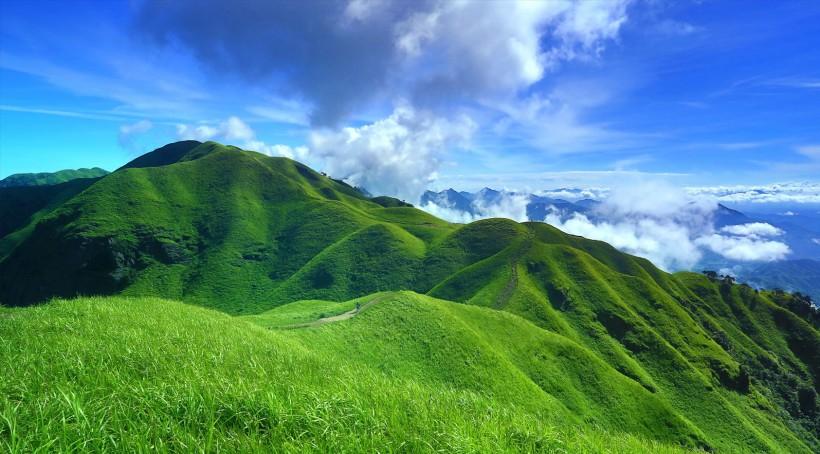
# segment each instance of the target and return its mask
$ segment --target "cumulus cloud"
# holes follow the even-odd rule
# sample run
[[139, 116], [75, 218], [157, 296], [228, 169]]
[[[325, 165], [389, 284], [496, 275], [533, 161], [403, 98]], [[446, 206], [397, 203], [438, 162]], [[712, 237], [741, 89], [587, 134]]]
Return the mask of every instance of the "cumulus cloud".
[[532, 196], [526, 194], [520, 194], [502, 191], [490, 198], [482, 197], [482, 192], [478, 193], [470, 205], [470, 212], [459, 209], [451, 204], [445, 197], [437, 200], [429, 200], [419, 207], [437, 217], [456, 223], [467, 223], [486, 218], [506, 218], [521, 222], [528, 221], [527, 208]]
[[501, 193], [499, 197], [492, 201], [486, 200], [482, 198], [477, 198], [473, 203], [478, 218], [485, 218], [502, 217], [512, 219], [519, 222], [523, 222], [528, 220], [527, 213], [527, 205], [531, 199], [527, 194]]
[[465, 224], [480, 219], [471, 213], [454, 208], [431, 202], [428, 202], [420, 206], [421, 209], [435, 216], [453, 223], [461, 223]]
[[[550, 206], [544, 221], [569, 233], [607, 242], [625, 252], [646, 258], [665, 270], [691, 269], [709, 253], [734, 261], [769, 261], [784, 259], [790, 252], [787, 245], [771, 238], [783, 235], [783, 231], [769, 224], [759, 222], [727, 226], [715, 231], [715, 218], [718, 208], [717, 201], [711, 197], [695, 197], [683, 190], [657, 181], [635, 181], [614, 188], [591, 191], [568, 189], [542, 192], [538, 195], [556, 195], [569, 199], [581, 196], [600, 196], [601, 202], [586, 212], [566, 211]], [[483, 202], [483, 210], [476, 210], [471, 214], [443, 204], [429, 203], [422, 208], [433, 214], [455, 222], [467, 222], [486, 217], [506, 217], [518, 220], [526, 217], [526, 204], [529, 200], [525, 195], [505, 194], [517, 196], [516, 203], [500, 200]], [[497, 209], [489, 209], [490, 203], [497, 203]]]
[[719, 230], [722, 232], [735, 235], [755, 237], [774, 236], [778, 236], [783, 234], [783, 230], [780, 229], [767, 223], [756, 222], [752, 223], [725, 226]]
[[232, 116], [216, 125], [203, 124], [197, 125], [177, 124], [176, 129], [178, 138], [185, 140], [194, 140], [205, 141], [215, 139], [220, 139], [230, 141], [246, 141], [253, 140], [255, 136], [254, 132], [249, 126], [236, 116]]
[[701, 248], [692, 241], [699, 233], [712, 229], [712, 215], [717, 206], [713, 201], [692, 199], [681, 190], [660, 182], [642, 181], [615, 188], [589, 216], [579, 213], [573, 213], [567, 216], [555, 210], [548, 214], [544, 221], [570, 233], [608, 242], [620, 250], [649, 259], [658, 266], [668, 270], [690, 268], [702, 258]]
[[236, 75], [259, 86], [276, 87], [280, 94], [295, 91], [314, 105], [311, 121], [315, 125], [331, 125], [378, 94], [388, 92], [402, 97], [435, 100], [443, 96], [474, 99], [514, 94], [539, 81], [544, 74], [562, 61], [597, 57], [608, 41], [615, 38], [626, 19], [629, 0], [538, 2], [505, 2], [430, 0], [413, 2], [352, 0], [348, 2], [273, 2], [257, 0], [244, 1], [242, 8], [225, 8], [218, 2], [147, 0], [139, 4], [138, 31], [160, 43], [181, 44], [208, 68], [220, 75]]
[[534, 193], [539, 196], [558, 199], [562, 199], [570, 201], [575, 201], [583, 199], [601, 200], [608, 196], [610, 192], [610, 188], [566, 188], [551, 190], [541, 190]]
[[567, 218], [553, 212], [544, 221], [570, 233], [605, 241], [626, 252], [647, 258], [660, 267], [667, 270], [690, 269], [703, 257], [703, 252], [708, 250], [730, 260], [745, 261], [768, 261], [784, 259], [790, 251], [787, 245], [781, 242], [763, 238], [781, 235], [783, 231], [767, 223], [751, 223], [722, 227], [719, 232], [714, 232], [714, 219], [717, 203], [711, 198], [694, 198], [683, 191], [660, 183], [644, 182], [617, 188], [595, 209], [593, 219], [582, 214], [575, 213]]
[[751, 237], [724, 236], [716, 234], [700, 237], [695, 240], [696, 244], [708, 247], [712, 251], [721, 255], [729, 259], [741, 261], [772, 261], [784, 259], [789, 254], [790, 250], [788, 246], [782, 242], [767, 240], [762, 240], [755, 237]]
[[670, 220], [636, 216], [615, 221], [590, 220], [586, 215], [575, 213], [565, 220], [558, 213], [549, 213], [544, 221], [569, 233], [607, 242], [620, 250], [649, 259], [656, 265], [666, 270], [691, 268], [703, 256], [700, 250], [692, 241], [689, 229]]
[[724, 186], [690, 187], [686, 189], [689, 194], [696, 197], [707, 196], [712, 197], [721, 202], [730, 203], [820, 203], [820, 183], [806, 182], [790, 182], [765, 185], [742, 185]]
[[386, 118], [358, 127], [347, 127], [337, 130], [317, 130], [310, 133], [309, 144], [311, 156], [322, 161], [322, 167], [336, 178], [341, 178], [353, 185], [365, 187], [372, 193], [392, 195], [415, 201], [431, 181], [435, 180], [437, 170], [440, 166], [443, 152], [450, 147], [465, 146], [475, 131], [476, 125], [469, 117], [463, 116], [450, 120], [438, 117], [426, 112], [418, 111], [408, 106], [399, 106]]
[[475, 124], [468, 116], [460, 116], [453, 119], [447, 119], [403, 105], [398, 107], [387, 117], [358, 127], [347, 127], [339, 129], [315, 129], [309, 134], [307, 146], [291, 146], [280, 144], [270, 144], [258, 139], [254, 130], [239, 118], [234, 116], [218, 123], [193, 125], [178, 123], [176, 130], [178, 139], [209, 140], [218, 140], [272, 156], [282, 156], [306, 162], [327, 172], [335, 178], [342, 179], [355, 186], [363, 187], [372, 193], [396, 196], [415, 202], [429, 183], [435, 180], [444, 155], [449, 148], [467, 145], [476, 128]]
[[121, 125], [119, 129], [118, 140], [119, 144], [123, 147], [129, 149], [133, 148], [135, 136], [146, 133], [153, 128], [153, 123], [147, 120], [141, 120], [134, 123]]
[[197, 140], [201, 141], [218, 140], [233, 144], [245, 149], [259, 152], [271, 156], [284, 156], [292, 159], [303, 160], [308, 156], [308, 148], [303, 146], [295, 147], [278, 144], [269, 144], [257, 139], [255, 131], [251, 127], [236, 116], [232, 116], [217, 124], [202, 124], [198, 125], [180, 124], [176, 125], [177, 138], [181, 140]]

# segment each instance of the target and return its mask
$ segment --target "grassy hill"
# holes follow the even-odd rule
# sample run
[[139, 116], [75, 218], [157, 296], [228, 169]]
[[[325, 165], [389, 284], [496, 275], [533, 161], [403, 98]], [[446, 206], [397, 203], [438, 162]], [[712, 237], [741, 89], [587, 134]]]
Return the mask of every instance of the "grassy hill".
[[[0, 445], [15, 453], [45, 446], [48, 451], [140, 451], [148, 446], [161, 451], [262, 451], [266, 450], [340, 452], [406, 451], [491, 452], [551, 451], [556, 452], [685, 452], [681, 448], [622, 431], [613, 431], [570, 414], [559, 401], [531, 382], [501, 347], [489, 344], [465, 326], [474, 321], [530, 331], [500, 340], [509, 343], [532, 336], [559, 350], [575, 350], [515, 317], [491, 311], [461, 307], [404, 293], [345, 323], [314, 330], [267, 330], [247, 321], [171, 301], [148, 298], [92, 298], [56, 302], [37, 308], [0, 311], [0, 359], [5, 379], [0, 382]], [[634, 404], [646, 399], [655, 405], [641, 411], [647, 423], [663, 429], [662, 436], [677, 441], [681, 438], [673, 430], [682, 424], [649, 396], [624, 396]], [[411, 325], [385, 339], [388, 324], [403, 316], [414, 317], [412, 328], [448, 335], [432, 346], [444, 363], [429, 360], [420, 337], [408, 335]], [[395, 352], [406, 345], [411, 363], [393, 359], [402, 369], [389, 372], [379, 359]], [[602, 382], [599, 386], [629, 392], [629, 384], [616, 377], [613, 383]], [[339, 357], [337, 339], [348, 339], [347, 354]], [[442, 323], [466, 324], [455, 331], [442, 328]], [[470, 367], [461, 370], [452, 363], [470, 361]], [[613, 378], [614, 371], [602, 370], [603, 378]], [[579, 370], [566, 372], [561, 378], [579, 374]], [[661, 419], [652, 420], [654, 410]]]
[[29, 235], [39, 220], [44, 216], [60, 206], [69, 199], [78, 194], [100, 178], [79, 178], [61, 184], [20, 187], [6, 187], [0, 188], [0, 259], [4, 258], [21, 240]]
[[52, 185], [63, 183], [77, 179], [100, 178], [109, 172], [97, 167], [93, 168], [67, 169], [51, 173], [22, 173], [10, 175], [0, 181], [0, 188]]
[[[180, 443], [231, 449], [257, 448], [267, 443], [288, 443], [294, 449], [332, 450], [388, 446], [399, 449], [494, 450], [605, 450], [601, 441], [614, 436], [624, 451], [676, 446], [731, 452], [816, 452], [820, 447], [820, 408], [817, 402], [820, 337], [816, 328], [791, 310], [782, 296], [689, 273], [666, 274], [646, 260], [620, 253], [608, 244], [566, 234], [546, 224], [495, 219], [452, 225], [393, 199], [369, 197], [296, 162], [215, 144], [189, 141], [168, 145], [39, 209], [0, 241], [0, 302], [22, 307], [57, 297], [120, 295], [134, 298], [88, 299], [4, 310], [0, 319], [9, 335], [31, 337], [24, 349], [9, 341], [4, 362], [18, 363], [7, 386], [20, 388], [5, 405], [32, 399], [44, 403], [15, 420], [41, 442], [65, 426], [44, 422], [58, 410], [46, 386], [32, 388], [27, 376], [65, 376], [66, 387], [98, 404], [99, 419], [106, 405], [122, 405], [121, 422], [110, 422], [118, 440], [148, 424], [159, 426], [154, 442], [175, 450]], [[102, 399], [136, 376], [159, 388], [141, 408], [137, 391], [111, 402]], [[303, 439], [258, 406], [295, 409], [289, 416], [305, 421]], [[30, 358], [51, 343], [83, 345], [74, 353], [53, 352], [53, 363]], [[64, 363], [102, 366], [103, 360], [122, 361], [127, 375]], [[191, 368], [172, 380], [173, 365], [163, 365], [165, 352]], [[36, 335], [38, 325], [62, 317], [66, 326]], [[302, 394], [320, 396], [323, 414], [303, 400], [286, 401]], [[95, 322], [112, 323], [101, 340], [90, 334]], [[206, 435], [200, 417], [227, 424]], [[88, 392], [67, 384], [78, 374], [88, 381]], [[185, 350], [164, 346], [175, 338], [194, 343]], [[150, 297], [160, 297], [220, 311], [227, 315]], [[257, 403], [259, 393], [274, 393], [272, 404]], [[130, 370], [131, 353], [146, 367]], [[187, 397], [209, 407], [190, 409]], [[354, 434], [372, 444], [352, 445]], [[295, 370], [305, 361], [317, 371]], [[136, 406], [142, 410], [133, 418], [125, 411]], [[204, 375], [203, 367], [215, 367], [214, 377]], [[265, 414], [264, 428], [252, 419]], [[92, 383], [96, 374], [108, 381]], [[172, 414], [186, 422], [175, 425]]]

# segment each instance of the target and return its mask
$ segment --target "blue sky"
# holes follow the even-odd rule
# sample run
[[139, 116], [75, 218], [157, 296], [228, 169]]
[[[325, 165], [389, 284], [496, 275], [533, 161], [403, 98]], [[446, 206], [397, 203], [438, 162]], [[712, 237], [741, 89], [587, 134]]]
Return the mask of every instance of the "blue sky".
[[287, 155], [380, 192], [412, 198], [426, 187], [546, 189], [562, 186], [606, 186], [627, 178], [659, 178], [676, 185], [766, 184], [820, 179], [820, 5], [815, 2], [672, 2], [652, 1], [496, 3], [352, 1], [333, 4], [246, 2], [242, 9], [213, 2], [0, 2], [0, 178], [15, 173], [99, 166], [112, 170], [141, 153], [181, 138], [213, 139], [276, 155]]

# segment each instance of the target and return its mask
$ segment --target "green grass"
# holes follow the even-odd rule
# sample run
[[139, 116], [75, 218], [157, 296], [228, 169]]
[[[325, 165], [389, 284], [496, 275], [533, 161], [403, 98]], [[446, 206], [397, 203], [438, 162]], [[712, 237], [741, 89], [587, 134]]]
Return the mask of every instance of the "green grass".
[[[612, 435], [633, 447], [652, 442], [733, 452], [817, 452], [820, 448], [820, 333], [790, 308], [792, 296], [713, 281], [694, 273], [665, 274], [646, 260], [618, 252], [608, 244], [566, 234], [546, 224], [493, 219], [455, 226], [391, 199], [370, 199], [348, 186], [285, 158], [273, 158], [213, 143], [181, 142], [153, 152], [78, 191], [36, 208], [25, 225], [0, 239], [8, 255], [0, 259], [0, 301], [15, 306], [86, 294], [131, 296], [136, 299], [82, 300], [0, 311], [7, 358], [19, 395], [9, 391], [6, 402], [26, 416], [21, 422], [41, 444], [58, 429], [51, 420], [62, 394], [30, 377], [61, 377], [63, 387], [96, 403], [96, 422], [101, 425], [104, 404], [141, 408], [131, 429], [125, 429], [126, 412], [117, 417], [115, 441], [139, 427], [155, 424], [160, 432], [150, 434], [157, 445], [180, 450], [185, 442], [202, 448], [203, 421], [230, 419], [213, 437], [227, 450], [259, 448], [267, 443], [293, 443], [293, 449], [343, 450], [357, 447], [344, 437], [365, 437], [365, 448], [470, 450], [553, 450], [561, 446], [536, 440], [556, 438], [578, 450], [605, 450], [597, 443]], [[256, 393], [275, 392], [275, 399], [285, 399], [287, 386], [322, 397], [333, 419], [354, 405], [351, 427], [337, 421], [321, 430], [335, 435], [322, 441], [312, 425], [303, 440], [295, 430], [246, 421], [242, 401], [264, 414]], [[134, 349], [155, 389], [142, 408], [123, 382], [141, 382], [122, 346]], [[385, 296], [350, 319], [303, 329], [277, 329], [343, 313]], [[271, 354], [261, 378], [239, 358], [261, 356]], [[166, 350], [183, 365], [177, 378], [160, 353]], [[80, 384], [90, 389], [68, 386], [86, 364], [96, 364]], [[217, 310], [222, 314], [172, 302], [141, 298], [157, 296]], [[310, 401], [297, 401], [290, 407], [313, 416]], [[57, 345], [87, 346], [64, 358]], [[179, 351], [165, 337], [174, 335], [190, 343]], [[205, 410], [187, 408], [186, 396], [205, 402]], [[103, 359], [115, 360], [112, 371], [101, 371]], [[174, 426], [173, 417], [194, 418], [181, 427]], [[230, 368], [213, 363], [228, 354]], [[65, 326], [50, 327], [49, 319], [65, 320]], [[312, 363], [315, 371], [288, 368]], [[405, 406], [419, 419], [408, 423]], [[438, 400], [429, 405], [414, 393]], [[40, 402], [39, 407], [22, 407], [24, 401]], [[393, 388], [403, 398], [388, 400]], [[94, 373], [108, 381], [94, 385]], [[122, 386], [124, 397], [109, 398]], [[100, 336], [92, 331], [99, 318]]]
[[[554, 403], [540, 408], [521, 395], [512, 400], [461, 384], [447, 385], [425, 378], [445, 371], [445, 366], [430, 364], [427, 368], [394, 374], [372, 361], [373, 352], [353, 351], [341, 357], [328, 342], [313, 347], [311, 332], [268, 330], [237, 318], [167, 300], [153, 299], [97, 298], [54, 302], [44, 306], [0, 311], [0, 364], [4, 372], [0, 387], [0, 446], [11, 452], [48, 451], [95, 451], [140, 452], [146, 451], [311, 452], [435, 451], [462, 452], [683, 452], [683, 448], [619, 431], [610, 431], [593, 422], [578, 424], [549, 411]], [[373, 318], [383, 311], [408, 309], [409, 300], [372, 309]], [[364, 314], [345, 323], [355, 333], [368, 323]], [[528, 382], [520, 378], [509, 385], [509, 390]], [[344, 330], [343, 324], [321, 329]]]
[[73, 180], [78, 179], [99, 178], [109, 173], [105, 170], [97, 167], [92, 168], [67, 169], [51, 173], [23, 173], [10, 175], [0, 181], [0, 188], [54, 185], [67, 182]]

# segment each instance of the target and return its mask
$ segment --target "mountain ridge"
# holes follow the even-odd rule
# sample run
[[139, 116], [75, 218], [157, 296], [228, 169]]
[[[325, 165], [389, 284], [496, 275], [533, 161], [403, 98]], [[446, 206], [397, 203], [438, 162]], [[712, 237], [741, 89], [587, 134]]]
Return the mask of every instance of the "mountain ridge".
[[0, 188], [23, 187], [34, 186], [53, 185], [67, 182], [75, 179], [98, 178], [110, 173], [99, 167], [91, 168], [67, 169], [54, 172], [24, 173], [12, 174], [0, 180]]
[[[351, 320], [325, 325], [306, 344], [348, 345], [356, 339], [371, 339], [385, 350], [372, 351], [359, 344], [354, 357], [377, 370], [398, 375], [403, 361], [421, 361], [438, 348], [439, 337], [452, 338], [457, 331], [470, 335], [461, 348], [471, 351], [492, 344], [492, 332], [510, 340], [515, 331], [527, 332], [527, 351], [516, 350], [511, 340], [502, 352], [491, 350], [507, 366], [493, 374], [521, 374], [574, 415], [629, 433], [705, 449], [810, 452], [818, 446], [818, 365], [820, 361], [820, 337], [815, 327], [789, 310], [793, 295], [776, 294], [692, 273], [666, 274], [644, 259], [621, 253], [607, 243], [570, 235], [544, 223], [489, 219], [466, 224], [450, 224], [409, 206], [373, 199], [294, 161], [209, 143], [177, 146], [109, 174], [30, 220], [30, 224], [2, 238], [11, 252], [0, 259], [0, 302], [21, 307], [53, 298], [104, 294], [138, 298], [164, 297], [264, 322], [266, 314], [286, 319], [295, 302], [309, 300], [301, 306], [350, 308], [377, 292], [414, 291], [390, 297], [405, 305], [377, 305]], [[618, 383], [609, 393], [580, 374], [561, 375], [586, 365], [599, 380]], [[616, 395], [643, 396], [624, 413], [609, 399]], [[434, 374], [468, 374], [471, 356]], [[644, 418], [651, 407], [666, 430]], [[407, 352], [392, 350], [387, 338], [408, 346]], [[425, 319], [424, 329], [411, 329]], [[440, 314], [431, 321], [424, 314]]]

